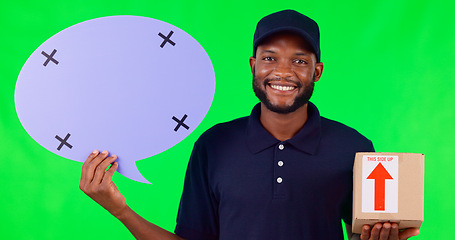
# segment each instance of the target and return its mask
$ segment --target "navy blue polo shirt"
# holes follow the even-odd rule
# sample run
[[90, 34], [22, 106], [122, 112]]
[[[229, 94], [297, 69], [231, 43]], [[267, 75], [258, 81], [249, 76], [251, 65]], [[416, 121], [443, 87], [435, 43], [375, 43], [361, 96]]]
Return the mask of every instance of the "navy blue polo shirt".
[[260, 122], [260, 103], [254, 107], [250, 116], [219, 124], [206, 131], [196, 142], [188, 166], [177, 219], [176, 234], [190, 240], [231, 240], [235, 239], [250, 240], [286, 240], [301, 239], [317, 240], [343, 239], [341, 219], [350, 225], [352, 208], [352, 171], [355, 153], [361, 151], [374, 151], [372, 143], [355, 130], [340, 123], [321, 117], [315, 105], [309, 102], [308, 111], [309, 117], [303, 128], [291, 139], [284, 141], [277, 140], [265, 130]]

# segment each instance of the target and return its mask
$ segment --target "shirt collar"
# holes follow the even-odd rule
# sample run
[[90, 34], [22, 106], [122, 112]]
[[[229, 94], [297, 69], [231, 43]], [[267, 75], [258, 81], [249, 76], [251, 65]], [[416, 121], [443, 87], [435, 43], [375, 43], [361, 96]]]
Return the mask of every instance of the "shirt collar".
[[[321, 138], [321, 118], [318, 110], [313, 103], [309, 102], [308, 105], [308, 120], [300, 131], [292, 138], [285, 141], [302, 151], [312, 155], [315, 154]], [[247, 133], [247, 141], [248, 147], [252, 153], [257, 153], [277, 144], [280, 141], [267, 132], [260, 122], [260, 103], [254, 106], [254, 107], [248, 120]]]

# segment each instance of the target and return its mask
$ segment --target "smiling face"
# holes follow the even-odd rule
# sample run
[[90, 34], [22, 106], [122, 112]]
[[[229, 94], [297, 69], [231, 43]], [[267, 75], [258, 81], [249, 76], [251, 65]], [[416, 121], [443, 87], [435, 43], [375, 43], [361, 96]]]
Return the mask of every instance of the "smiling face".
[[257, 47], [256, 58], [250, 58], [250, 64], [253, 75], [253, 89], [256, 95], [265, 106], [270, 110], [277, 113], [288, 113], [293, 112], [308, 103], [313, 91], [314, 86], [314, 82], [318, 81], [322, 73], [323, 63], [317, 63], [315, 54], [311, 50], [310, 46], [300, 36], [290, 33], [278, 33], [267, 39]]

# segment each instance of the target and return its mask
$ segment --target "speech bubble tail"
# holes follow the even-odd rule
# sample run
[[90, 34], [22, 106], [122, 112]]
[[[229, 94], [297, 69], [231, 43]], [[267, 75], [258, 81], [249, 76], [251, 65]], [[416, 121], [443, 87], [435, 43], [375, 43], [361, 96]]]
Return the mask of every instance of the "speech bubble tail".
[[149, 181], [144, 178], [137, 168], [136, 163], [137, 162], [126, 161], [122, 161], [120, 158], [116, 160], [119, 164], [117, 171], [124, 176], [132, 180], [143, 183], [151, 184]]

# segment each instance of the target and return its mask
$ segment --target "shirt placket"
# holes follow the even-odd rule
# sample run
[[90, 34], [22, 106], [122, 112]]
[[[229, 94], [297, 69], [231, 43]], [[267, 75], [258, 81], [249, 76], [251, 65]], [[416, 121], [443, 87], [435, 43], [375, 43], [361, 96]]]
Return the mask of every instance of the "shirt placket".
[[273, 163], [274, 165], [273, 194], [273, 198], [276, 199], [282, 199], [286, 197], [285, 187], [286, 185], [286, 177], [284, 173], [285, 163], [285, 152], [289, 150], [285, 149], [287, 148], [287, 143], [285, 142], [279, 142], [275, 147], [275, 151]]

